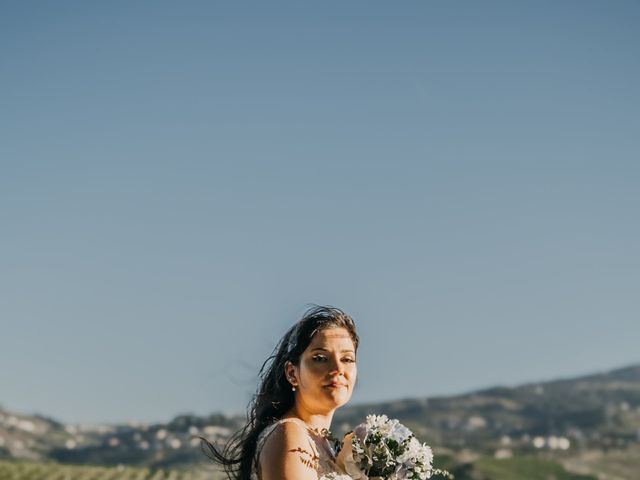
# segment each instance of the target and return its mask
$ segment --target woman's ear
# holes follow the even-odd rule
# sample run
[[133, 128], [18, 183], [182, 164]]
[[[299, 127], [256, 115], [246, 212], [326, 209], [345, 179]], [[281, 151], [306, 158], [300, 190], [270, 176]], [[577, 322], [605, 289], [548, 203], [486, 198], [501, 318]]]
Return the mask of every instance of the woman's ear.
[[293, 386], [296, 386], [298, 382], [297, 381], [297, 373], [295, 365], [290, 361], [286, 361], [284, 369], [285, 377], [289, 383]]

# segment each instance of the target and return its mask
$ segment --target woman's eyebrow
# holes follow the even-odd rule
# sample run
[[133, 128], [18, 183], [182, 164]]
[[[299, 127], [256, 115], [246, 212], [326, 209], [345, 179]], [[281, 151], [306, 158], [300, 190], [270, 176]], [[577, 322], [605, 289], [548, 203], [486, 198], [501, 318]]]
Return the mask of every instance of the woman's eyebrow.
[[[330, 351], [326, 349], [321, 347], [317, 347], [311, 350], [314, 351], [323, 351], [327, 352]], [[350, 352], [354, 353], [356, 352], [352, 349], [345, 349], [340, 351], [342, 353], [346, 352]]]

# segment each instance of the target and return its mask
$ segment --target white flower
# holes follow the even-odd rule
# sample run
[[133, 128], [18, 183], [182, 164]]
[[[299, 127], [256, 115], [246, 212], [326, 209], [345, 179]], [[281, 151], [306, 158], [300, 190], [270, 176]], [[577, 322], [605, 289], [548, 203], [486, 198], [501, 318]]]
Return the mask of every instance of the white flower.
[[345, 437], [343, 449], [339, 454], [337, 460], [339, 466], [355, 480], [366, 480], [369, 476], [373, 477], [382, 475], [387, 480], [428, 479], [435, 473], [444, 473], [449, 475], [447, 471], [434, 470], [432, 466], [433, 453], [430, 447], [425, 443], [420, 443], [408, 428], [395, 419], [390, 419], [385, 415], [368, 415], [365, 422], [357, 426], [352, 433]]
[[418, 463], [430, 466], [433, 459], [433, 455], [430, 447], [426, 444], [421, 444], [415, 437], [411, 437], [409, 441], [406, 445], [405, 450], [397, 459], [399, 463], [409, 463], [414, 464]]
[[389, 427], [388, 436], [397, 442], [401, 443], [407, 439], [412, 435], [411, 431], [397, 420], [391, 420], [389, 423]]
[[385, 425], [389, 420], [386, 415], [367, 415], [366, 420], [366, 426], [368, 430], [373, 429], [381, 428], [385, 426]]

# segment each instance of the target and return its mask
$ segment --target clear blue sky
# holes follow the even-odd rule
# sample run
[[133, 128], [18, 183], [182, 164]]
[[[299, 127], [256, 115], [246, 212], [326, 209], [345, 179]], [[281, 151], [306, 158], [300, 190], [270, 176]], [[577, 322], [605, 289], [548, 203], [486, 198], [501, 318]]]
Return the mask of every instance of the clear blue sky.
[[207, 1], [3, 2], [0, 7], [0, 336], [0, 405], [18, 412], [47, 414], [64, 421], [166, 420], [179, 413], [242, 412], [254, 389], [257, 370], [282, 334], [311, 303], [339, 305], [356, 318], [362, 339], [359, 383], [353, 402], [456, 393], [497, 384], [507, 385], [600, 371], [639, 362], [640, 206], [640, 5], [634, 1], [602, 2], [213, 2]]

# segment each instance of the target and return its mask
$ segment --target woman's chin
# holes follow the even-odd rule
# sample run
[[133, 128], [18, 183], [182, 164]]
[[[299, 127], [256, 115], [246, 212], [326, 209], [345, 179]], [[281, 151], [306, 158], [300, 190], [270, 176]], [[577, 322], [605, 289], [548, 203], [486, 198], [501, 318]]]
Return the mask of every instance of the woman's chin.
[[348, 402], [351, 396], [351, 393], [345, 389], [332, 389], [328, 391], [327, 395], [331, 402], [331, 403], [335, 404], [336, 408], [340, 407]]

